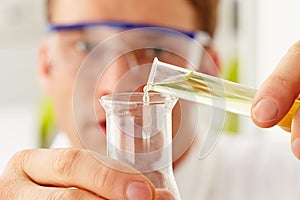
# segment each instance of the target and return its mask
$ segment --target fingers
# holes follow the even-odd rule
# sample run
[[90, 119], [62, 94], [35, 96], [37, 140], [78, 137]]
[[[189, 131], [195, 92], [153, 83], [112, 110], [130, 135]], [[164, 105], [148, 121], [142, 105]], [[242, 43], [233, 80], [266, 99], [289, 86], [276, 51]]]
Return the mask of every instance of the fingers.
[[[100, 156], [96, 158], [91, 152], [81, 149], [58, 149], [52, 150], [40, 149], [38, 150], [29, 150], [18, 153], [13, 160], [12, 163], [15, 167], [16, 174], [23, 177], [28, 177], [28, 179], [39, 185], [46, 186], [70, 188], [68, 187], [75, 187], [79, 189], [76, 193], [85, 190], [107, 199], [137, 199], [154, 199], [154, 188], [150, 181], [129, 166], [123, 165], [107, 158]], [[74, 191], [67, 191], [65, 195], [73, 195]]]
[[292, 134], [291, 138], [292, 150], [295, 156], [299, 159], [300, 159], [300, 109], [299, 107], [294, 117], [292, 125]]
[[171, 193], [169, 191], [165, 190], [158, 189], [157, 191], [156, 189], [156, 199], [154, 200], [175, 200], [175, 199]]
[[276, 124], [284, 117], [291, 107], [293, 103], [298, 96], [300, 92], [300, 41], [299, 41], [289, 49], [288, 53], [284, 56], [275, 70], [266, 81], [262, 84], [257, 93], [253, 102], [252, 109], [252, 118], [255, 124], [261, 127], [270, 127]]
[[0, 193], [1, 199], [13, 200], [14, 199], [28, 199], [29, 196], [31, 200], [50, 199], [62, 199], [83, 200], [81, 199], [90, 200], [104, 200], [104, 198], [102, 198], [84, 190], [72, 188], [64, 188], [46, 187], [40, 186], [30, 182], [23, 180], [18, 180], [13, 182], [8, 180], [3, 180], [0, 185]]

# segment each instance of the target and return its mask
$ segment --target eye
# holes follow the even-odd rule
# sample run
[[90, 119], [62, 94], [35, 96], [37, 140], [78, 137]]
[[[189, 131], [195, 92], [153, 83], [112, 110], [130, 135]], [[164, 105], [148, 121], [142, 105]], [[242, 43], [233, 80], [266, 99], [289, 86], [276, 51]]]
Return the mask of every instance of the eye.
[[75, 45], [75, 49], [79, 52], [83, 53], [87, 53], [91, 52], [95, 47], [97, 45], [93, 43], [88, 41], [78, 41]]
[[134, 51], [135, 53], [136, 58], [140, 64], [147, 63], [151, 63], [155, 57], [157, 57], [162, 60], [165, 60], [165, 58], [168, 58], [170, 53], [168, 51], [158, 48], [147, 48], [145, 49], [141, 49]]
[[163, 50], [158, 48], [150, 48], [146, 50], [146, 55], [150, 57], [158, 57], [164, 54], [165, 53], [167, 52]]

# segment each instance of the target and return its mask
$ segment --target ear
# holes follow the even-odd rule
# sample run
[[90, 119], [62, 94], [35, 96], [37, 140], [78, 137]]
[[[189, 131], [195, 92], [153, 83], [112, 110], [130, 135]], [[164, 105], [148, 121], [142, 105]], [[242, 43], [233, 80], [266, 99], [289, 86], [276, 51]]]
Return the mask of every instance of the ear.
[[45, 39], [44, 41], [42, 41], [39, 47], [38, 56], [38, 64], [39, 69], [38, 71], [39, 81], [42, 88], [45, 93], [49, 94], [50, 90], [50, 77], [51, 69], [49, 55], [49, 48], [48, 43]]

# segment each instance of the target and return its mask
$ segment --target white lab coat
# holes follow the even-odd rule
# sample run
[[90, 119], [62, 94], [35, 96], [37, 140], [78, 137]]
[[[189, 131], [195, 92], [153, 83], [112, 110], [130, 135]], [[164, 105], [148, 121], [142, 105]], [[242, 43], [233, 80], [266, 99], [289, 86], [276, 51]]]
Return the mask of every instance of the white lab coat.
[[175, 171], [175, 175], [183, 200], [187, 199], [196, 200], [300, 200], [300, 162], [292, 155], [288, 140], [273, 140], [266, 136], [261, 136], [253, 138], [246, 138], [246, 136], [229, 136], [223, 135], [221, 139], [211, 154], [203, 160], [198, 159], [197, 151], [189, 155], [187, 162], [179, 167]]
[[[248, 138], [244, 136], [232, 136], [222, 135], [222, 136], [212, 153], [203, 160], [198, 159], [199, 149], [195, 148], [187, 157], [185, 161], [177, 166], [174, 172], [178, 187], [183, 200], [300, 200], [300, 162], [291, 153], [288, 140], [271, 140], [262, 136], [258, 138]], [[70, 146], [67, 138], [63, 134], [59, 134], [53, 143], [53, 147], [66, 147]]]

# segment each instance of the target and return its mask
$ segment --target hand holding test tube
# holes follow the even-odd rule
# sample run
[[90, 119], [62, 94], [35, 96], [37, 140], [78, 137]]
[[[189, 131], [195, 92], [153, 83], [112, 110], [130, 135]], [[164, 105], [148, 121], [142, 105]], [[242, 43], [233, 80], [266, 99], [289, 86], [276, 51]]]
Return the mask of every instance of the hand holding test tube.
[[[152, 66], [147, 85], [144, 89], [165, 93], [169, 93], [186, 100], [208, 105], [223, 109], [226, 111], [246, 116], [251, 117], [251, 107], [256, 93], [256, 89], [222, 79], [197, 72], [188, 70], [182, 67], [172, 65], [162, 62], [155, 58]], [[278, 125], [286, 130], [290, 130], [293, 117], [300, 104], [300, 101], [296, 100], [288, 113], [278, 124]]]
[[300, 40], [291, 47], [287, 53], [281, 60], [273, 72], [264, 82], [260, 87], [257, 93], [253, 102], [252, 114], [252, 118], [255, 124], [261, 127], [270, 127], [276, 124], [289, 112], [290, 116], [289, 121], [292, 121], [291, 132], [291, 140], [292, 148], [293, 152], [298, 159], [300, 159], [300, 110], [296, 104], [300, 105], [299, 104], [300, 82], [300, 72], [299, 68], [300, 60]]

